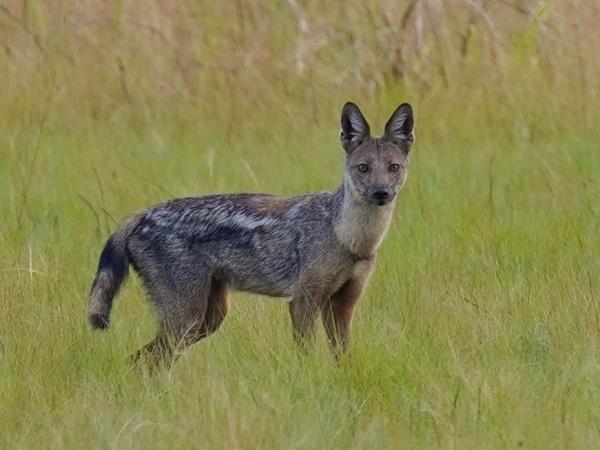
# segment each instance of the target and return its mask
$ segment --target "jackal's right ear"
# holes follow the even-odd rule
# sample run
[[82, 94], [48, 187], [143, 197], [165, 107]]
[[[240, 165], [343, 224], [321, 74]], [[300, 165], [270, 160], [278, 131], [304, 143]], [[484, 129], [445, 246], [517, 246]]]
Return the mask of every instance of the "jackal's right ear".
[[343, 108], [341, 118], [341, 125], [340, 138], [343, 148], [348, 152], [352, 150], [352, 149], [370, 135], [370, 127], [357, 105], [351, 102], [347, 102]]

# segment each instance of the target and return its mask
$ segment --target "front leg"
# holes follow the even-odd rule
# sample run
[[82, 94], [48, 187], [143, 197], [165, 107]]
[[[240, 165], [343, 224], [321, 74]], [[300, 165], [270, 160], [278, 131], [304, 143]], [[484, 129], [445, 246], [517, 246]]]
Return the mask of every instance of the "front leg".
[[349, 280], [326, 302], [322, 306], [322, 318], [331, 351], [336, 359], [340, 359], [347, 350], [349, 342], [352, 319], [354, 309], [366, 285], [373, 266], [371, 263], [364, 267], [360, 267], [355, 272], [354, 276]]
[[324, 299], [322, 285], [319, 281], [306, 279], [303, 283], [299, 283], [290, 302], [289, 307], [292, 322], [294, 339], [301, 349], [305, 351], [311, 347], [314, 341], [315, 329], [315, 321]]

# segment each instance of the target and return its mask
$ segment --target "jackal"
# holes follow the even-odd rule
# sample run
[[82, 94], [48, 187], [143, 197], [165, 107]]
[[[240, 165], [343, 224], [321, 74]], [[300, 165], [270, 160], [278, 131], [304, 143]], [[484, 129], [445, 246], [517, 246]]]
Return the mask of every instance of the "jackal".
[[108, 327], [112, 302], [131, 264], [140, 277], [158, 314], [158, 334], [154, 340], [136, 352], [133, 356], [170, 357], [217, 330], [227, 314], [229, 289], [277, 297], [288, 297], [295, 341], [305, 348], [313, 340], [315, 321], [320, 312], [332, 353], [339, 358], [348, 346], [353, 311], [374, 267], [377, 250], [392, 220], [396, 197], [406, 178], [410, 149], [414, 139], [414, 120], [411, 106], [405, 103], [398, 107], [387, 122], [383, 136], [371, 137], [369, 124], [357, 106], [349, 101], [342, 109], [340, 139], [345, 152], [345, 169], [343, 183], [334, 192], [319, 192], [290, 197], [256, 194], [213, 195], [169, 200], [129, 217], [107, 241], [101, 255], [89, 298], [89, 321], [94, 328], [101, 329]]

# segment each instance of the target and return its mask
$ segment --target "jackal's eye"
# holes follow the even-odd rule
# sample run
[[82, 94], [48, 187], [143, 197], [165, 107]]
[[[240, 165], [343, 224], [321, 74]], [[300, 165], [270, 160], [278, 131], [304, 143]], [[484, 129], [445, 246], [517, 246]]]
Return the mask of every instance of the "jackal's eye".
[[400, 167], [399, 164], [394, 163], [389, 166], [389, 170], [392, 172], [396, 172], [398, 171]]
[[367, 164], [362, 163], [357, 166], [358, 171], [364, 173], [368, 171], [369, 168]]

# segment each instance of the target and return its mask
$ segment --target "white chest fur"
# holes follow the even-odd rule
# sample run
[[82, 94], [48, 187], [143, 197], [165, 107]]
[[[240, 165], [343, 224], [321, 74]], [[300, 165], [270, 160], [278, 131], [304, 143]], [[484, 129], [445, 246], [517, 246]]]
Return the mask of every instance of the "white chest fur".
[[395, 201], [383, 206], [379, 206], [369, 203], [365, 200], [348, 194], [344, 199], [340, 216], [334, 227], [335, 233], [340, 242], [353, 253], [358, 256], [367, 257], [374, 255], [386, 234], [393, 216]]

